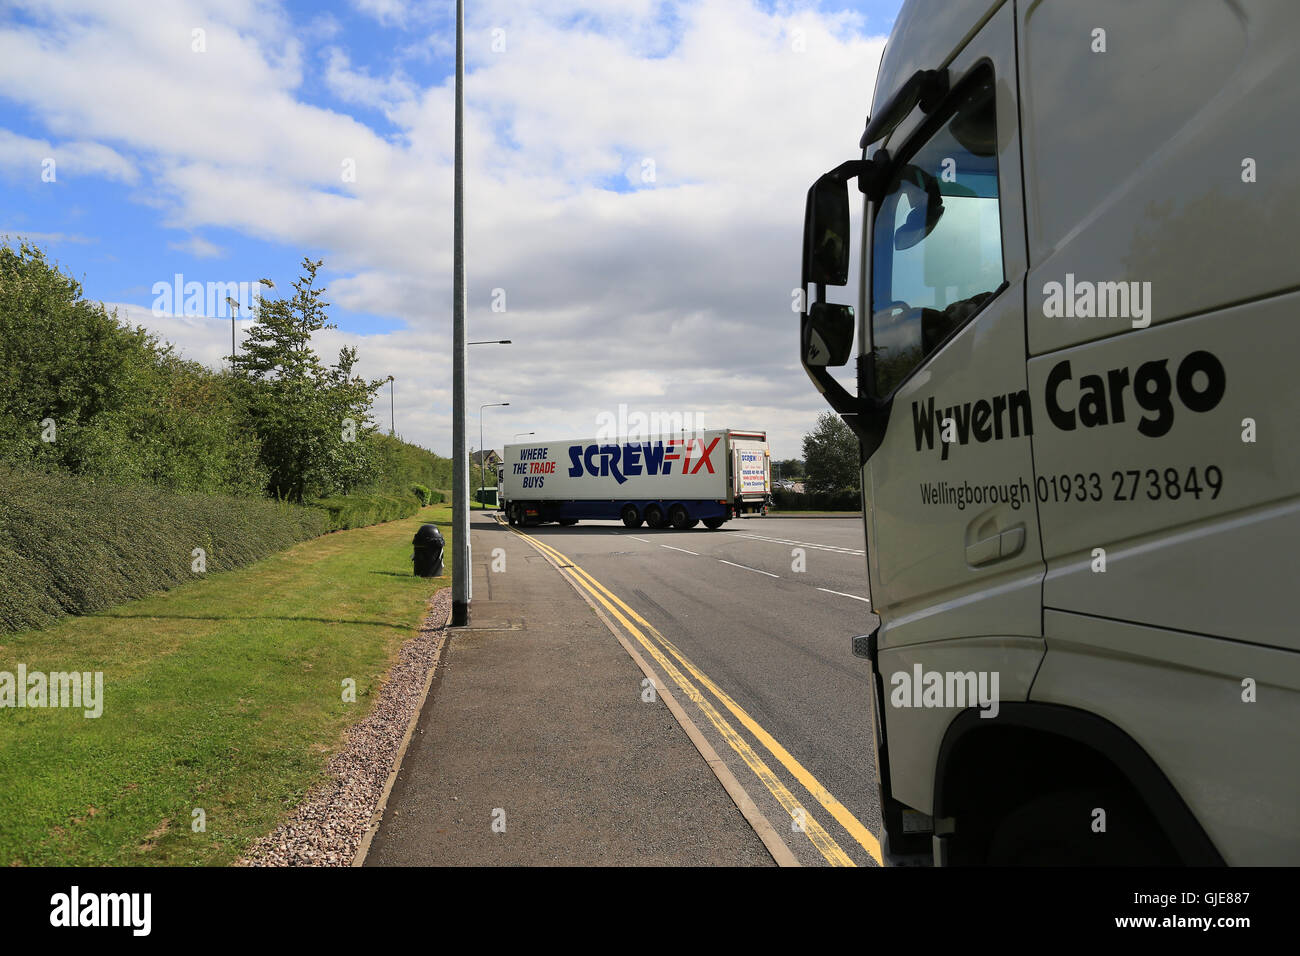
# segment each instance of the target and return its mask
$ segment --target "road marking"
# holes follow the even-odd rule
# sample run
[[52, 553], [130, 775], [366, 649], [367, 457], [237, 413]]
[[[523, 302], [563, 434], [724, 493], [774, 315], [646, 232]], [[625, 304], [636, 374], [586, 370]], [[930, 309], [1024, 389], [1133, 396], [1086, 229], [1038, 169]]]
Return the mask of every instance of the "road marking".
[[818, 587], [818, 590], [850, 598], [867, 603], [870, 603], [870, 599], [855, 595], [837, 591], [830, 589]]
[[692, 555], [699, 556], [697, 552], [690, 551], [686, 549], [676, 547], [667, 545], [660, 545], [660, 547], [685, 553]]
[[[748, 743], [657, 646], [619, 610], [626, 611], [667, 647], [673, 650], [673, 655], [698, 679], [703, 679], [717, 696], [721, 693], [660, 634], [629, 606], [561, 553], [538, 539], [511, 528], [513, 532], [530, 541], [541, 551], [563, 565], [561, 571], [604, 606], [634, 636], [685, 694], [702, 710], [724, 739], [759, 778], [791, 817], [802, 810], [804, 833], [832, 866], [856, 866], [852, 859], [799, 802]], [[718, 698], [726, 704], [729, 699], [723, 695]]]
[[[549, 553], [561, 564], [569, 566], [560, 571], [577, 572], [572, 577], [591, 594], [593, 586], [624, 610], [677, 659], [685, 670], [714, 695], [763, 745], [867, 852], [879, 865], [883, 865], [879, 840], [776, 740], [729, 696], [682, 654], [678, 648], [632, 608], [557, 550], [535, 538], [511, 528], [514, 532], [534, 543], [538, 549]], [[748, 746], [741, 737], [736, 743], [723, 731], [710, 713], [716, 714], [707, 700], [697, 699], [698, 691], [687, 682], [678, 685], [706, 714], [732, 746], [772, 791], [772, 785], [746, 757], [739, 746]], [[641, 633], [632, 629], [637, 638], [675, 680], [681, 676], [653, 645], [649, 644]], [[813, 836], [812, 828], [817, 822], [808, 814], [808, 836], [826, 856], [827, 852]], [[776, 792], [771, 791], [788, 811], [792, 810]], [[827, 833], [826, 838], [835, 849], [841, 849]], [[759, 757], [753, 755], [760, 767], [767, 767]], [[611, 611], [622, 621], [627, 620], [611, 607]], [[604, 597], [596, 595], [603, 605], [609, 606]], [[719, 713], [717, 720], [730, 727]], [[591, 587], [577, 580], [579, 574]], [[848, 865], [855, 865], [849, 857]]]
[[749, 538], [768, 542], [814, 549], [837, 553], [857, 555], [865, 555], [865, 551], [861, 550], [829, 545], [786, 539], [775, 538], [743, 532], [732, 532], [733, 536]]
[[659, 697], [663, 700], [742, 814], [752, 827], [779, 867], [797, 867], [801, 864], [781, 835], [753, 801], [749, 794], [657, 673], [609, 617], [596, 603], [588, 592], [578, 587], [576, 582], [570, 581], [575, 590], [589, 605], [653, 685]]
[[746, 570], [766, 575], [775, 578], [779, 578], [779, 575], [754, 568], [719, 559], [722, 563]]
[[637, 536], [631, 535], [624, 535], [631, 538], [635, 540], [641, 541], [645, 543], [653, 543], [649, 539], [645, 539]]

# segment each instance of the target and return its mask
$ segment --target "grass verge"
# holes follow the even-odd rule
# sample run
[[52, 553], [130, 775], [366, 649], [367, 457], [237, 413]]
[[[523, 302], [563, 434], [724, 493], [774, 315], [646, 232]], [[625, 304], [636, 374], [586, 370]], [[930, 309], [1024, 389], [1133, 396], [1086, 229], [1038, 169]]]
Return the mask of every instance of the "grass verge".
[[[235, 860], [251, 841], [269, 831], [321, 777], [347, 726], [364, 716], [401, 643], [415, 633], [430, 595], [451, 581], [451, 508], [444, 505], [425, 508], [414, 518], [319, 537], [247, 566], [43, 630], [0, 635], [0, 671], [99, 671], [104, 675], [103, 716], [88, 720], [79, 709], [0, 709], [0, 865], [223, 865]], [[411, 575], [411, 537], [421, 522], [438, 522], [448, 545], [444, 577], [424, 580]], [[343, 701], [342, 681], [355, 680], [356, 703]], [[204, 812], [206, 831], [193, 830], [196, 808]]]

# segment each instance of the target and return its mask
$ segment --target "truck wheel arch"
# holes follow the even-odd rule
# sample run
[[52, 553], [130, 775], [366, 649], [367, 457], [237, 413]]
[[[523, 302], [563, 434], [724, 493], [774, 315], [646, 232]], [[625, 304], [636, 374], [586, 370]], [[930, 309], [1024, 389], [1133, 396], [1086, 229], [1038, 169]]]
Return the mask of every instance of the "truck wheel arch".
[[[981, 718], [979, 709], [965, 710], [950, 723], [941, 744], [935, 770], [933, 810], [935, 821], [956, 819], [953, 862], [973, 862], [997, 822], [1024, 804], [1059, 787], [1063, 780], [1082, 786], [1099, 782], [1086, 776], [1090, 772], [1110, 773], [1117, 784], [1128, 787], [1163, 829], [1166, 838], [1185, 865], [1223, 866], [1225, 862], [1178, 792], [1143, 748], [1118, 726], [1094, 714], [1071, 707], [1033, 702], [1002, 702], [996, 719]], [[973, 781], [1004, 780], [1004, 787], [972, 789]]]

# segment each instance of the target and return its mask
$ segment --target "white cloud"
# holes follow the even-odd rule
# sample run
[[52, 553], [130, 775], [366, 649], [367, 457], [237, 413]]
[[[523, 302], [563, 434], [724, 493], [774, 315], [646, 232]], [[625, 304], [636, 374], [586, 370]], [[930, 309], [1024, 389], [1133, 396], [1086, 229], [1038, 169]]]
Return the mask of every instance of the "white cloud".
[[411, 11], [411, 5], [404, 0], [351, 0], [352, 6], [360, 12], [373, 18], [383, 25], [404, 25], [407, 21]]
[[0, 166], [33, 182], [58, 181], [59, 177], [94, 177], [132, 183], [138, 180], [138, 171], [130, 161], [111, 148], [95, 142], [75, 141], [54, 144], [47, 140], [31, 138], [0, 128]]
[[220, 247], [198, 236], [192, 236], [183, 241], [168, 242], [168, 248], [179, 251], [187, 252], [198, 258], [219, 258], [225, 255], [226, 251]]
[[329, 89], [345, 103], [364, 105], [388, 113], [413, 101], [416, 97], [416, 91], [411, 82], [400, 73], [384, 79], [376, 79], [363, 70], [353, 70], [347, 54], [338, 47], [328, 49], [325, 80]]
[[[509, 399], [486, 423], [507, 438], [517, 430], [577, 437], [622, 403], [647, 411], [693, 411], [712, 423], [769, 429], [780, 457], [792, 456], [824, 405], [798, 366], [791, 292], [798, 281], [800, 228], [806, 187], [820, 173], [855, 154], [884, 39], [860, 36], [853, 16], [761, 9], [743, 0], [706, 0], [678, 7], [651, 1], [485, 0], [470, 5], [467, 27], [467, 267], [471, 338], [513, 338], [515, 345], [470, 349], [469, 405]], [[365, 375], [397, 375], [399, 431], [444, 453], [450, 448], [451, 176], [452, 92], [447, 82], [421, 89], [399, 67], [384, 75], [353, 66], [344, 32], [329, 34], [318, 20], [296, 27], [271, 0], [178, 0], [161, 9], [79, 0], [50, 0], [28, 8], [43, 29], [0, 25], [0, 93], [40, 116], [51, 137], [98, 148], [101, 176], [143, 169], [139, 201], [158, 204], [160, 225], [192, 233], [218, 227], [297, 250], [322, 250], [331, 299], [338, 307], [405, 320], [407, 330], [355, 338]], [[158, 331], [207, 362], [226, 354], [219, 330], [168, 319]], [[379, 0], [359, 0], [357, 8], [388, 25], [431, 21], [432, 10]], [[400, 135], [383, 135], [345, 111], [356, 104], [383, 111]], [[337, 108], [302, 101], [316, 66]], [[31, 157], [33, 139], [16, 144], [0, 139], [0, 156]], [[452, 38], [447, 17], [426, 46], [445, 51]], [[206, 23], [207, 54], [190, 51], [190, 30]], [[492, 312], [493, 289], [505, 289], [507, 312]], [[638, 181], [646, 159], [654, 161], [655, 182]], [[492, 52], [493, 29], [504, 31], [505, 51]], [[175, 263], [159, 262], [156, 273], [170, 276]], [[306, 50], [298, 37], [331, 46]]]
[[10, 237], [16, 240], [20, 239], [35, 244], [47, 243], [68, 244], [91, 244], [99, 241], [97, 239], [80, 235], [57, 232], [43, 232], [27, 230], [17, 227], [6, 227], [0, 226], [0, 237]]

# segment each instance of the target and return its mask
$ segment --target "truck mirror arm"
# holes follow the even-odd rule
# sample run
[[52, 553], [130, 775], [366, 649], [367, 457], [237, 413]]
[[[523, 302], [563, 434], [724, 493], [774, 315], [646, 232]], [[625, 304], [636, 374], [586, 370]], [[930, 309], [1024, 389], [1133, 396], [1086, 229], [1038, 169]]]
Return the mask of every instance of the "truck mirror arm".
[[859, 395], [853, 395], [823, 367], [809, 366], [806, 362], [802, 364], [811, 381], [834, 411], [841, 417], [858, 438], [860, 443], [860, 462], [864, 463], [879, 447], [883, 440], [892, 404], [892, 397], [882, 402], [870, 397], [869, 391], [864, 388], [869, 356], [858, 355]]

